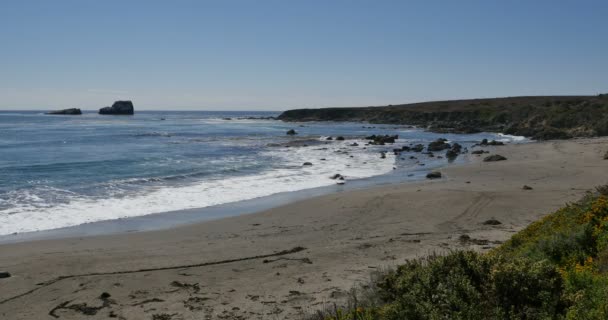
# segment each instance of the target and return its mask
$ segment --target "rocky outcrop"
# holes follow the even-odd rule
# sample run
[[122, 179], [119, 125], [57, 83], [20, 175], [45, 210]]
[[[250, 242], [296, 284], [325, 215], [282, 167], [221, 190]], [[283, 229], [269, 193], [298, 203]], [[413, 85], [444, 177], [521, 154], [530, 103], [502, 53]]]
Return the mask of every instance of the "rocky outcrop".
[[134, 109], [133, 105], [131, 101], [117, 101], [110, 107], [106, 107], [102, 108], [99, 110], [99, 114], [106, 115], [133, 115], [134, 113]]
[[415, 146], [411, 148], [411, 151], [416, 152], [422, 152], [424, 148], [424, 145], [420, 144], [419, 144], [415, 145]]
[[491, 141], [486, 140], [488, 139], [484, 139], [478, 144], [481, 146], [500, 146], [504, 145], [504, 143], [500, 141], [493, 140]]
[[478, 150], [475, 150], [471, 152], [471, 154], [476, 155], [480, 155], [485, 153], [489, 153], [489, 151], [481, 150], [482, 149]]
[[375, 145], [385, 145], [386, 143], [390, 143], [390, 144], [394, 143], [398, 139], [398, 135], [391, 135], [393, 136], [385, 135], [373, 135], [365, 137], [366, 140], [371, 140], [368, 144]]
[[440, 151], [448, 149], [452, 146], [451, 145], [447, 143], [447, 139], [441, 138], [432, 142], [427, 146], [427, 150], [430, 151]]
[[11, 277], [11, 274], [8, 272], [6, 272], [0, 271], [0, 279], [3, 278], [7, 278]]
[[265, 116], [267, 117], [262, 116], [258, 117], [252, 116], [249, 116], [245, 117], [240, 117], [236, 119], [241, 120], [277, 120], [277, 118], [273, 116]]
[[608, 136], [608, 96], [538, 96], [536, 97], [514, 97], [504, 98], [440, 101], [378, 107], [348, 108], [301, 109], [286, 111], [279, 116], [278, 120], [291, 121], [364, 121], [372, 123], [379, 123], [421, 126], [435, 132], [470, 133], [483, 131], [525, 136], [540, 140], [579, 137]]
[[426, 175], [426, 178], [429, 179], [437, 179], [442, 177], [442, 176], [441, 172], [437, 171], [433, 172], [431, 172]]
[[492, 155], [487, 157], [482, 160], [485, 162], [491, 162], [502, 161], [507, 160], [507, 158], [503, 156], [496, 154], [497, 155]]
[[501, 225], [502, 223], [498, 220], [494, 218], [492, 218], [483, 222], [483, 225]]
[[52, 115], [80, 115], [82, 114], [81, 109], [77, 108], [68, 108], [70, 109], [66, 109], [51, 111], [50, 111], [45, 114]]
[[291, 129], [287, 131], [286, 134], [289, 135], [297, 135], [297, 132], [293, 129]]
[[462, 147], [460, 144], [456, 143], [454, 143], [451, 147], [446, 153], [446, 158], [447, 156], [448, 160], [453, 160], [457, 158], [458, 156], [462, 151]]

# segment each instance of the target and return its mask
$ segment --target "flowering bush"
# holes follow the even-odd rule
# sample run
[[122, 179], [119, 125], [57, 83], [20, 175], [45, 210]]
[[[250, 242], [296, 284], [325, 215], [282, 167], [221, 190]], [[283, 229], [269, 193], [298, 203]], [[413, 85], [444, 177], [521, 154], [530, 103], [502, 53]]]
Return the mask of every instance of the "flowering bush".
[[571, 204], [533, 223], [499, 247], [486, 254], [481, 254], [469, 251], [455, 251], [443, 256], [436, 255], [406, 262], [394, 271], [387, 273], [376, 281], [375, 301], [381, 302], [364, 308], [336, 309], [333, 316], [326, 316], [325, 319], [345, 320], [350, 319], [557, 319], [608, 319], [608, 191], [608, 186], [598, 187], [598, 193], [587, 195], [577, 203]]

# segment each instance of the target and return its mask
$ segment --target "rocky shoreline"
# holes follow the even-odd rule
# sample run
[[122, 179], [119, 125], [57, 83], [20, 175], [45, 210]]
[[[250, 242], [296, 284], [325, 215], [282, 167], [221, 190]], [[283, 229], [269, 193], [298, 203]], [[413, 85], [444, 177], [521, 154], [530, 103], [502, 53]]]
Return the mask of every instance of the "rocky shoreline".
[[0, 271], [9, 273], [10, 277], [0, 279], [0, 317], [18, 320], [47, 319], [53, 314], [61, 319], [300, 319], [317, 310], [344, 304], [353, 285], [369, 281], [370, 273], [403, 264], [406, 259], [461, 249], [488, 251], [537, 219], [580, 197], [595, 186], [604, 183], [606, 138], [597, 138], [482, 147], [493, 153], [498, 150], [510, 160], [495, 162], [474, 161], [470, 164], [437, 169], [443, 178], [396, 185], [388, 185], [329, 194], [248, 215], [210, 221], [164, 230], [0, 245]]
[[[410, 142], [406, 139], [399, 140], [399, 135], [378, 134], [356, 137], [330, 136], [323, 138], [313, 138], [307, 137], [295, 138], [299, 133], [294, 129], [289, 129], [285, 135], [292, 137], [287, 143], [271, 143], [267, 146], [276, 147], [307, 147], [313, 145], [326, 145], [333, 142], [343, 141], [347, 142], [336, 152], [353, 157], [350, 152], [360, 148], [365, 149], [375, 147], [381, 159], [387, 159], [387, 153], [395, 155], [393, 171], [404, 165], [426, 166], [428, 161], [435, 159], [445, 159], [446, 163], [452, 163], [461, 155], [469, 154], [475, 158], [490, 152], [482, 147], [494, 147], [506, 145], [501, 141], [482, 139], [479, 143], [462, 145], [460, 143], [443, 138], [439, 138], [426, 144]], [[348, 177], [338, 171], [329, 178], [340, 184], [345, 184]], [[493, 154], [483, 158], [484, 162], [502, 161], [507, 160], [503, 155]], [[437, 179], [442, 177], [441, 172], [429, 171], [425, 178], [430, 179]], [[315, 166], [312, 159], [301, 164], [305, 166]], [[321, 158], [321, 162], [326, 161], [325, 157]], [[320, 148], [326, 150], [329, 148]]]
[[608, 136], [608, 95], [598, 95], [596, 96], [542, 96], [443, 101], [373, 107], [347, 108], [299, 109], [284, 111], [277, 119], [285, 121], [357, 121], [373, 123], [412, 125], [423, 127], [430, 131], [442, 133], [461, 133], [494, 132], [529, 137], [537, 140], [564, 139], [580, 137]]

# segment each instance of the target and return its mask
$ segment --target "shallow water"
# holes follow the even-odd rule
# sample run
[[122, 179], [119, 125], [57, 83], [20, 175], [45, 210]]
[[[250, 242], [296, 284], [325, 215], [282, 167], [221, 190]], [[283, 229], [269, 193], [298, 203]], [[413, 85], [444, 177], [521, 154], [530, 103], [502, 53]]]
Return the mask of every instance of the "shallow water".
[[[425, 144], [440, 137], [469, 146], [484, 138], [519, 142], [521, 138], [489, 134], [455, 135], [437, 134], [402, 126], [353, 123], [288, 123], [272, 120], [252, 120], [243, 118], [274, 116], [278, 114], [263, 112], [139, 112], [133, 116], [103, 116], [92, 113], [75, 116], [44, 115], [40, 112], [13, 112], [0, 112], [0, 235], [60, 228], [94, 222], [221, 205], [281, 193], [334, 185], [331, 175], [339, 173], [353, 180], [388, 174], [396, 167], [401, 173], [419, 171], [421, 161], [426, 169], [445, 165], [446, 159], [430, 158], [426, 155], [403, 153], [399, 158], [388, 152], [385, 160], [379, 156], [380, 151], [389, 151], [394, 147], [419, 143]], [[398, 134], [400, 138], [394, 146], [365, 146], [364, 136], [372, 134]], [[326, 136], [345, 136], [345, 141], [327, 141]], [[285, 135], [286, 131], [293, 128], [299, 133], [294, 137]], [[303, 166], [303, 162], [312, 162], [313, 166]], [[360, 146], [349, 146], [356, 141]], [[412, 154], [419, 159], [408, 159]]]

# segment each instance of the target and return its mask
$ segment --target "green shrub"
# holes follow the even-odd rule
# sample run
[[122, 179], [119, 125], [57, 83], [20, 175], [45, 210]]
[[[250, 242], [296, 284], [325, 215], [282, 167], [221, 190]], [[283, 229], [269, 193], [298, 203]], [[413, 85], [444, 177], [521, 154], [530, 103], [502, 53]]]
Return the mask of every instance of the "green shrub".
[[469, 251], [455, 251], [445, 255], [435, 255], [410, 261], [374, 280], [373, 290], [368, 292], [375, 298], [366, 297], [366, 301], [375, 301], [361, 309], [356, 302], [345, 309], [335, 308], [334, 313], [323, 313], [314, 319], [356, 320], [365, 319], [524, 319], [608, 319], [608, 203], [607, 186], [598, 187], [598, 194], [588, 194], [578, 202], [567, 206], [535, 222], [516, 234], [507, 242], [486, 254]]
[[496, 264], [492, 273], [492, 279], [493, 291], [491, 296], [496, 300], [496, 318], [509, 319], [551, 319], [556, 318], [563, 312], [565, 305], [562, 296], [564, 288], [561, 276], [554, 265], [545, 260], [535, 262], [524, 258], [512, 260], [506, 260]]
[[351, 297], [348, 308], [342, 309], [334, 307], [309, 318], [314, 319], [348, 320], [353, 319], [430, 319], [546, 319], [555, 318], [564, 311], [564, 303], [561, 299], [563, 288], [562, 278], [553, 265], [545, 261], [533, 261], [522, 258], [508, 261], [493, 255], [485, 255], [470, 251], [456, 251], [444, 256], [435, 255], [425, 258], [409, 261], [377, 280], [377, 296], [380, 302], [376, 305], [361, 303], [359, 308], [356, 297]]
[[483, 317], [487, 308], [479, 308], [479, 303], [483, 304], [484, 298], [484, 292], [488, 291], [485, 287], [489, 282], [490, 269], [492, 265], [489, 258], [473, 252], [457, 251], [445, 256], [433, 256], [425, 259], [410, 261], [385, 277], [384, 281], [379, 284], [381, 295], [386, 301], [394, 301], [392, 306], [386, 310], [386, 319], [408, 319], [465, 318], [471, 319]]
[[499, 257], [467, 251], [457, 251], [444, 256], [436, 256], [407, 263], [388, 275], [380, 285], [384, 299], [390, 303], [384, 307], [383, 319], [547, 319], [558, 317], [564, 310], [566, 304], [562, 301], [563, 283], [561, 276], [554, 265], [546, 261], [534, 261], [523, 258], [508, 260]]

